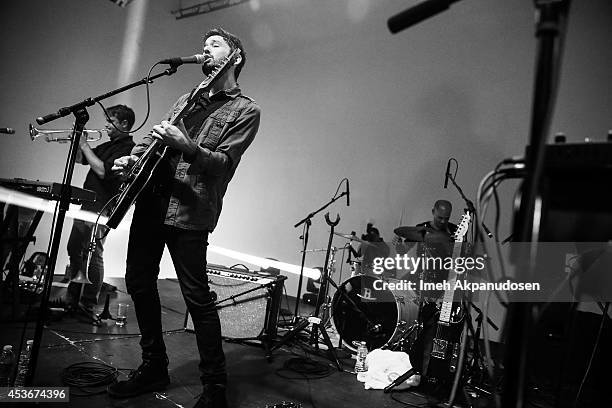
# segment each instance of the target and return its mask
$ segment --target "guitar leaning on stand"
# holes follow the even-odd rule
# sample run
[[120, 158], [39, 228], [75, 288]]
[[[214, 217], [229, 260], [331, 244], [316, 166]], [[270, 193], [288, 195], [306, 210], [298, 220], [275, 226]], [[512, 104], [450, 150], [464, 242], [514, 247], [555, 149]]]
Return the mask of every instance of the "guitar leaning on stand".
[[[437, 389], [449, 387], [452, 382], [453, 376], [457, 369], [461, 335], [463, 330], [465, 315], [460, 303], [453, 301], [455, 284], [457, 280], [457, 274], [453, 267], [448, 271], [447, 286], [444, 295], [437, 327], [433, 342], [432, 349], [426, 375], [428, 384]], [[468, 229], [471, 217], [468, 211], [463, 216], [454, 235], [454, 244], [452, 257], [453, 261], [460, 256], [464, 237]]]
[[[111, 209], [106, 226], [113, 229], [117, 227], [127, 212], [138, 196], [150, 181], [159, 163], [164, 159], [169, 148], [158, 139], [154, 139], [153, 141], [131, 168], [127, 174], [126, 180], [121, 186], [119, 190], [120, 192], [116, 203]], [[240, 51], [236, 48], [217, 69], [205, 78], [191, 94], [189, 98], [174, 112], [169, 122], [175, 125], [185, 116], [197, 101], [202, 94], [209, 91], [212, 84], [216, 79], [231, 67], [231, 62]]]

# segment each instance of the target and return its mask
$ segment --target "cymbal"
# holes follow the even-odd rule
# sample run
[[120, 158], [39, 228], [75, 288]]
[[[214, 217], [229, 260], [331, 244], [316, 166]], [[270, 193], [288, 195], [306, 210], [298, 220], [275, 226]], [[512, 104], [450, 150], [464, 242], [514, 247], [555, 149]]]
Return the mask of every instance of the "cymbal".
[[371, 245], [371, 243], [360, 238], [353, 234], [349, 234], [338, 232], [334, 232], [334, 234], [343, 238], [359, 242], [363, 244], [370, 245]]
[[436, 231], [431, 228], [426, 226], [402, 226], [394, 229], [394, 233], [399, 236], [409, 241], [420, 242], [424, 241], [424, 234], [427, 232]]

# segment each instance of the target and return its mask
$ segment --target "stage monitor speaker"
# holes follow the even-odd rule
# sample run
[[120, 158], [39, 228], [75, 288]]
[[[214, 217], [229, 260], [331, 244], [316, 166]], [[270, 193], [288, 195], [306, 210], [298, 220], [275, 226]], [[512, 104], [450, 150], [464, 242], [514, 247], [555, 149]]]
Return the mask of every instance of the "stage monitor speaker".
[[[277, 322], [279, 313], [282, 290], [282, 282], [287, 278], [281, 275], [273, 276], [267, 276], [248, 271], [231, 269], [218, 265], [210, 264], [206, 267], [210, 287], [217, 295], [217, 307], [221, 324], [222, 337], [239, 340], [256, 340], [269, 341], [275, 338], [277, 333]], [[188, 312], [185, 321], [185, 330], [190, 331], [195, 331], [191, 317]]]

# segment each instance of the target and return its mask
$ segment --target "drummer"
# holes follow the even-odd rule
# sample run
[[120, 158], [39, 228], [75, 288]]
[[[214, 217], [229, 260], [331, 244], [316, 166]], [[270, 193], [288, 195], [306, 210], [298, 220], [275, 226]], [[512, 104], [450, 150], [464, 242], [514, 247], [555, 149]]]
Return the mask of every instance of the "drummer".
[[457, 229], [457, 225], [449, 222], [452, 211], [452, 204], [446, 200], [437, 200], [432, 209], [432, 220], [423, 222], [418, 224], [414, 227], [399, 227], [394, 231], [399, 237], [404, 238], [406, 243], [426, 242], [431, 243], [446, 243], [452, 241], [452, 237]]
[[[453, 235], [457, 229], [456, 225], [449, 222], [452, 211], [452, 204], [446, 200], [437, 200], [434, 204], [432, 211], [432, 220], [420, 223], [413, 227], [399, 227], [394, 230], [395, 234], [404, 239], [403, 245], [404, 249], [396, 248], [398, 252], [406, 251], [418, 244], [419, 248], [418, 253], [431, 257], [445, 257], [451, 254]], [[434, 333], [437, 321], [437, 307], [436, 302], [426, 302], [422, 304], [420, 320], [423, 325], [423, 330], [410, 351], [409, 355], [413, 366], [419, 373], [409, 378], [408, 383], [415, 386], [419, 385], [421, 380], [421, 374], [427, 371]], [[436, 276], [435, 270], [427, 272], [435, 272], [424, 279], [435, 280], [444, 279], [446, 276]]]

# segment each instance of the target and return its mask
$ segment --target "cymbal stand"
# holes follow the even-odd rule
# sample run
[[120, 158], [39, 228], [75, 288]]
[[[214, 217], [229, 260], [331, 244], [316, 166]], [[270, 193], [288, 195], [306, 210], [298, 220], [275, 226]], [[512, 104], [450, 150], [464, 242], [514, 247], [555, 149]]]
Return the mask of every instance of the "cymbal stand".
[[[410, 337], [416, 332], [414, 338], [416, 339], [420, 336], [424, 326], [422, 314], [424, 299], [423, 290], [419, 290], [418, 299], [418, 309], [416, 322], [410, 326], [401, 336], [389, 350], [395, 351], [404, 347], [405, 342], [409, 342], [409, 349], [412, 348], [414, 341], [410, 342]], [[419, 255], [422, 257], [427, 255], [427, 249], [424, 241], [425, 231], [422, 231], [423, 238], [422, 245], [418, 247], [423, 251]], [[422, 283], [425, 279], [426, 273], [422, 266], [419, 273], [419, 279]], [[418, 245], [422, 243], [417, 243]]]
[[[321, 306], [322, 311], [321, 312], [322, 324], [325, 325], [328, 323], [331, 316], [330, 312], [331, 308], [331, 300], [329, 296], [329, 286], [325, 284], [325, 293], [323, 293], [323, 298]], [[333, 246], [330, 249], [330, 254], [329, 261], [327, 265], [328, 273], [327, 279], [332, 280], [332, 277], [335, 272], [335, 263], [336, 265], [335, 255], [338, 249]], [[318, 292], [321, 293], [321, 289], [323, 289], [323, 283]]]

